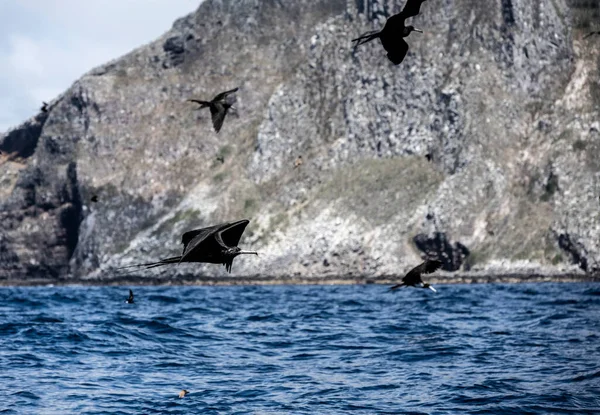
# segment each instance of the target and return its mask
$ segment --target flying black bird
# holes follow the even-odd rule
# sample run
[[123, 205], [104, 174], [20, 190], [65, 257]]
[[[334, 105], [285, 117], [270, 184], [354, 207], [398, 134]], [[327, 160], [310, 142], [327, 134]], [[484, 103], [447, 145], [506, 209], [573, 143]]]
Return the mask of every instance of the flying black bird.
[[130, 288], [129, 292], [129, 296], [127, 300], [126, 299], [126, 303], [130, 304], [134, 303], [134, 295], [132, 290]]
[[209, 107], [211, 114], [213, 126], [216, 132], [218, 133], [223, 125], [224, 119], [229, 109], [232, 108], [235, 101], [235, 96], [229, 98], [230, 95], [238, 91], [238, 87], [234, 89], [220, 93], [214, 97], [211, 101], [206, 101], [191, 99], [187, 100], [201, 105], [198, 109]]
[[423, 283], [421, 278], [421, 274], [429, 274], [434, 272], [442, 266], [442, 262], [435, 260], [426, 260], [426, 261], [409, 271], [406, 275], [402, 280], [403, 282], [394, 286], [389, 289], [394, 290], [404, 286], [411, 286], [416, 287], [417, 285], [421, 285], [421, 288], [428, 288], [435, 292], [437, 291], [431, 286], [427, 283]]
[[42, 102], [43, 104], [41, 108], [40, 109], [41, 111], [45, 113], [48, 112], [48, 103], [44, 102]]
[[387, 57], [395, 65], [400, 64], [406, 56], [409, 46], [403, 38], [407, 37], [413, 31], [423, 33], [422, 31], [412, 26], [405, 26], [405, 20], [410, 17], [416, 16], [420, 11], [421, 4], [427, 0], [407, 0], [405, 6], [401, 12], [388, 18], [384, 27], [381, 31], [372, 31], [365, 33], [358, 38], [352, 40], [352, 42], [356, 42], [355, 47], [379, 38], [384, 48], [388, 52]]
[[249, 222], [248, 220], [240, 220], [238, 221], [225, 223], [205, 228], [198, 229], [187, 232], [182, 235], [182, 241], [184, 248], [181, 256], [168, 258], [152, 263], [140, 264], [119, 268], [141, 267], [152, 268], [170, 264], [175, 264], [183, 262], [198, 262], [219, 264], [223, 264], [226, 268], [226, 272], [231, 272], [232, 262], [235, 257], [242, 254], [252, 254], [259, 255], [254, 251], [246, 251], [242, 250], [237, 246], [245, 229]]
[[582, 38], [585, 39], [594, 35], [600, 35], [600, 31], [594, 31], [587, 34], [587, 35]]

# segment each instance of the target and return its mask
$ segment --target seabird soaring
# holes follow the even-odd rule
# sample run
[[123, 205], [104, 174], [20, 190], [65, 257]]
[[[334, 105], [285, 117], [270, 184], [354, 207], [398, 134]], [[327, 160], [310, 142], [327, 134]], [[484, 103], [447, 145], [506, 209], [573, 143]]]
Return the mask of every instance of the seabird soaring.
[[211, 101], [206, 101], [191, 99], [187, 100], [201, 105], [197, 109], [200, 109], [208, 107], [211, 113], [214, 130], [218, 133], [223, 125], [224, 119], [229, 109], [232, 108], [235, 101], [235, 96], [229, 97], [233, 93], [237, 92], [239, 88], [234, 88], [234, 89], [220, 93], [214, 97]]
[[355, 47], [379, 38], [384, 48], [388, 52], [387, 56], [392, 63], [396, 65], [400, 64], [403, 60], [407, 53], [409, 46], [403, 38], [409, 36], [412, 31], [423, 33], [422, 31], [412, 26], [405, 26], [405, 19], [415, 16], [419, 13], [421, 5], [425, 0], [407, 0], [406, 4], [401, 12], [388, 18], [384, 27], [381, 31], [370, 31], [351, 41], [356, 42]]
[[427, 283], [423, 283], [421, 276], [423, 274], [429, 274], [434, 272], [442, 266], [442, 262], [437, 260], [426, 260], [426, 261], [409, 271], [402, 280], [402, 283], [394, 286], [389, 289], [391, 290], [395, 290], [401, 287], [406, 286], [411, 286], [415, 287], [419, 284], [423, 288], [428, 288], [435, 292], [437, 291], [431, 286]]
[[152, 268], [170, 264], [177, 264], [183, 262], [194, 262], [223, 264], [226, 268], [226, 272], [231, 272], [232, 263], [234, 258], [242, 254], [250, 254], [259, 255], [254, 251], [245, 251], [237, 246], [245, 229], [249, 222], [248, 220], [240, 220], [238, 221], [224, 223], [209, 227], [194, 230], [187, 232], [182, 235], [182, 242], [184, 245], [182, 255], [174, 257], [163, 259], [157, 262], [133, 265], [120, 268], [141, 267]]

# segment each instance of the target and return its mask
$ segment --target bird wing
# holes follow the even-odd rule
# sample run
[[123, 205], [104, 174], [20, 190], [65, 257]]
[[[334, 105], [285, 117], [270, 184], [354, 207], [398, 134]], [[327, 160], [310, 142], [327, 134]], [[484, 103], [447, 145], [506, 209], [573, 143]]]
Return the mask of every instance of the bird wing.
[[221, 103], [216, 103], [212, 105], [211, 104], [210, 108], [212, 119], [213, 126], [216, 132], [219, 132], [223, 124], [225, 116], [226, 116], [227, 110]]
[[432, 273], [436, 271], [442, 266], [442, 262], [438, 260], [427, 260], [420, 266], [423, 266], [423, 270], [420, 272], [427, 274], [428, 274]]
[[226, 248], [238, 246], [239, 242], [244, 231], [250, 220], [245, 219], [238, 221], [232, 223], [228, 226], [220, 230], [216, 233], [216, 237], [218, 237], [217, 242], [226, 247]]
[[425, 0], [407, 0], [407, 1], [404, 8], [403, 9], [400, 14], [404, 19], [415, 16], [419, 14], [421, 5]]
[[223, 225], [219, 225], [209, 226], [211, 227], [202, 228], [186, 232], [182, 236], [182, 242], [184, 246], [181, 258], [181, 261], [184, 261], [184, 258], [189, 255], [189, 253], [193, 251], [207, 239], [211, 235], [219, 229]]
[[434, 272], [439, 269], [442, 265], [441, 261], [435, 260], [426, 260], [421, 264], [410, 270], [402, 280], [402, 281], [408, 285], [413, 285], [417, 284], [422, 283], [421, 274], [429, 274]]
[[423, 266], [425, 264], [420, 264], [420, 265], [410, 270], [405, 276], [402, 280], [404, 284], [409, 285], [415, 285], [421, 283], [422, 283], [421, 275]]
[[188, 234], [187, 238], [192, 237], [185, 246], [180, 262], [185, 262], [192, 254], [209, 247], [216, 242], [226, 249], [237, 245], [246, 226], [250, 222], [247, 220], [239, 220], [241, 221], [229, 222], [220, 224], [188, 232], [184, 236]]
[[395, 65], [399, 65], [404, 59], [408, 51], [409, 47], [404, 39], [400, 39], [391, 44], [387, 42], [383, 45], [385, 49], [388, 53], [387, 56], [390, 61]]
[[220, 101], [222, 100], [229, 95], [238, 91], [239, 88], [234, 88], [234, 89], [219, 93], [219, 94], [214, 97], [212, 101], [214, 102], [216, 101]]

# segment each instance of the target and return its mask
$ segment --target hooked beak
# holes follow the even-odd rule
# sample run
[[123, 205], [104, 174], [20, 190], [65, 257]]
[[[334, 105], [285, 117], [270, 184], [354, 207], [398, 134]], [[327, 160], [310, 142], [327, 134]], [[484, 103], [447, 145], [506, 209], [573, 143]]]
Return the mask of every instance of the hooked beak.
[[412, 30], [419, 33], [423, 33], [423, 31], [419, 29], [415, 28]]
[[258, 253], [255, 251], [244, 251], [242, 250], [237, 253], [239, 254], [253, 254], [258, 256]]

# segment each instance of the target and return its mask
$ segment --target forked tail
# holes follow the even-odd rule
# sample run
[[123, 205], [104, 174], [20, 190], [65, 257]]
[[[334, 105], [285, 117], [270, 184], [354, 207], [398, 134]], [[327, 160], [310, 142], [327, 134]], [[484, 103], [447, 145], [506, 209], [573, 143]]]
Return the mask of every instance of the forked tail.
[[163, 259], [157, 262], [149, 263], [138, 264], [117, 268], [116, 269], [118, 270], [137, 267], [137, 268], [142, 267], [146, 267], [146, 269], [148, 269], [161, 266], [175, 263], [179, 263], [181, 259], [181, 256], [178, 256], [174, 257]]
[[352, 42], [357, 42], [354, 47], [371, 41], [379, 37], [380, 35], [380, 31], [371, 31], [365, 33], [358, 38], [352, 40]]
[[189, 99], [188, 102], [191, 102], [199, 104], [201, 106], [197, 108], [199, 109], [206, 108], [206, 107], [210, 107], [211, 103], [207, 101], [197, 100], [193, 99]]
[[392, 291], [407, 285], [404, 283], [400, 283], [402, 284], [398, 284], [390, 288], [388, 291]]

